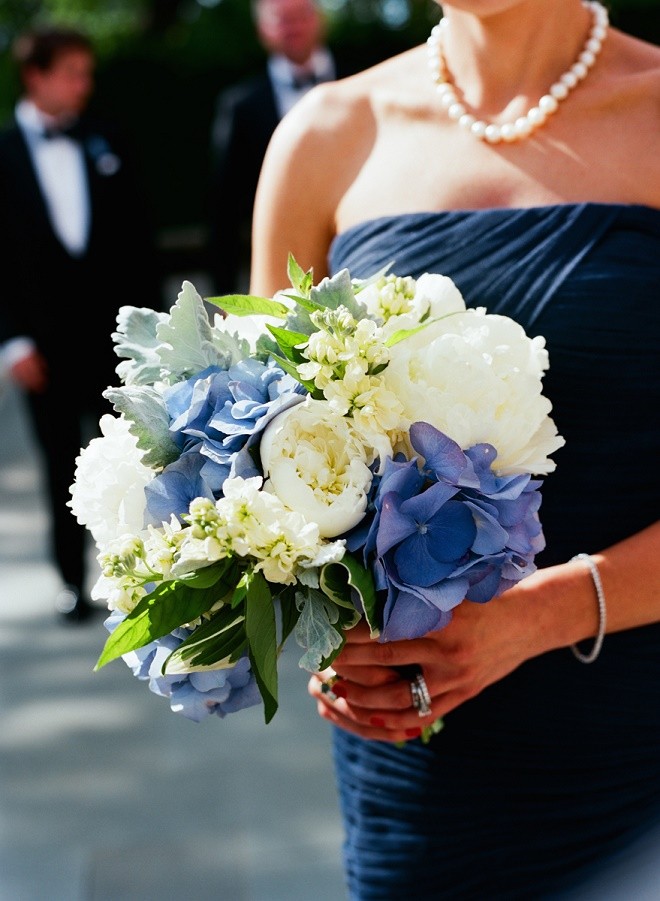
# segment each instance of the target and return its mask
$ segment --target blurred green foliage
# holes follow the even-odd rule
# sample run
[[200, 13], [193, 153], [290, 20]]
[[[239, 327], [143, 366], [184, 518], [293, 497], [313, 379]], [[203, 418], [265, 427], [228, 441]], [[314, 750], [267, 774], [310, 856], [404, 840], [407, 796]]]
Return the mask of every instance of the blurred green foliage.
[[[263, 62], [263, 52], [255, 38], [248, 0], [0, 0], [0, 123], [9, 116], [19, 90], [10, 52], [12, 40], [27, 26], [40, 22], [59, 22], [79, 27], [94, 38], [98, 59], [97, 84], [92, 106], [98, 113], [117, 119], [134, 139], [152, 201], [156, 225], [163, 236], [203, 229], [209, 154], [210, 125], [217, 93], [225, 86], [254, 71]], [[425, 40], [439, 13], [435, 0], [321, 0], [326, 12], [330, 40], [359, 67], [369, 65]], [[660, 44], [660, 0], [609, 0], [612, 23]]]

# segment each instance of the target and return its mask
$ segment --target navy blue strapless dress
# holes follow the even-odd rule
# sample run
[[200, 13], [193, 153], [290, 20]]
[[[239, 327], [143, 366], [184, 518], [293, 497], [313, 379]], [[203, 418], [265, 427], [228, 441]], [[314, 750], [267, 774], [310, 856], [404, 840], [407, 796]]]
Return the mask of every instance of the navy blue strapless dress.
[[[416, 740], [399, 749], [387, 743], [364, 741], [336, 728], [333, 733], [334, 758], [346, 835], [344, 858], [350, 897], [354, 901], [507, 901], [557, 898], [660, 819], [660, 624], [608, 635], [598, 662], [584, 667], [567, 648], [535, 658], [445, 717], [445, 728], [426, 746]], [[336, 237], [330, 252], [331, 272], [347, 267], [354, 277], [367, 277], [391, 261], [396, 274], [418, 276], [427, 271], [451, 276], [468, 304], [517, 319], [530, 336], [544, 334], [551, 359], [543, 390], [553, 404], [553, 417], [567, 444], [553, 455], [558, 469], [545, 479], [541, 516], [548, 547], [538, 559], [539, 566], [562, 562], [579, 552], [597, 552], [656, 521], [660, 494], [660, 211], [643, 206], [587, 203], [524, 209], [493, 209], [403, 214], [363, 222]]]

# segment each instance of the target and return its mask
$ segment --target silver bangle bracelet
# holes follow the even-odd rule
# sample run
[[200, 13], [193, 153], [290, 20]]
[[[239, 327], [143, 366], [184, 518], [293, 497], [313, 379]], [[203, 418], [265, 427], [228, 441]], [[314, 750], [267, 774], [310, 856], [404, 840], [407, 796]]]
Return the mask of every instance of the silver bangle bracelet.
[[589, 554], [581, 553], [571, 558], [571, 562], [577, 560], [583, 560], [589, 567], [596, 592], [598, 605], [599, 619], [598, 631], [592, 648], [588, 654], [582, 653], [575, 644], [570, 646], [575, 657], [581, 662], [586, 664], [593, 663], [599, 655], [603, 644], [606, 630], [607, 616], [605, 596], [598, 568], [595, 562]]

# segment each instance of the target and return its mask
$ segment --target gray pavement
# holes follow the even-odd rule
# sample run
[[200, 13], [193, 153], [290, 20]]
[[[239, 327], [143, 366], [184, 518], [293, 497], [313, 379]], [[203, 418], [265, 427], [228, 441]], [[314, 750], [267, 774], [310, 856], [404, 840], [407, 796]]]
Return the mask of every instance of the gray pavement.
[[280, 709], [271, 724], [265, 726], [261, 707], [196, 724], [170, 711], [167, 701], [152, 694], [119, 660], [94, 673], [93, 667], [106, 637], [102, 616], [84, 625], [62, 626], [53, 615], [53, 598], [60, 584], [49, 558], [46, 515], [41, 498], [41, 464], [25, 414], [22, 395], [0, 383], [0, 901], [254, 901], [341, 901], [346, 898], [340, 862], [341, 833], [330, 753], [329, 727], [317, 716], [306, 690], [306, 675], [298, 666], [297, 645], [290, 646], [282, 658]]

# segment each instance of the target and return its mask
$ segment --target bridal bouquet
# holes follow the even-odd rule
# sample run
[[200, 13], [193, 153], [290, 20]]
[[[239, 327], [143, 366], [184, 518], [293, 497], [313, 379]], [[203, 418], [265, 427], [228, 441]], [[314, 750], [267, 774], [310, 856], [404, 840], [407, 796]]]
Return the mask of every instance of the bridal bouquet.
[[539, 517], [541, 478], [555, 468], [549, 455], [562, 445], [541, 386], [549, 361], [542, 336], [530, 339], [514, 320], [468, 308], [452, 280], [427, 273], [416, 279], [381, 272], [360, 281], [344, 270], [318, 284], [289, 257], [290, 288], [271, 299], [238, 294], [206, 300], [222, 308], [212, 322], [203, 299], [187, 280], [169, 313], [122, 306], [113, 336], [121, 385], [104, 391], [117, 414], [101, 418], [101, 433], [79, 454], [69, 507], [95, 538], [102, 573], [92, 595], [107, 602], [109, 635], [95, 668], [121, 657], [154, 693], [168, 698], [172, 709], [196, 721], [263, 703], [266, 723], [278, 709], [278, 654], [291, 634], [303, 651], [299, 665], [312, 673], [329, 667], [342, 648], [347, 631], [364, 617], [376, 641], [418, 637], [446, 625], [459, 602], [487, 602], [535, 570], [534, 557], [545, 546]]

